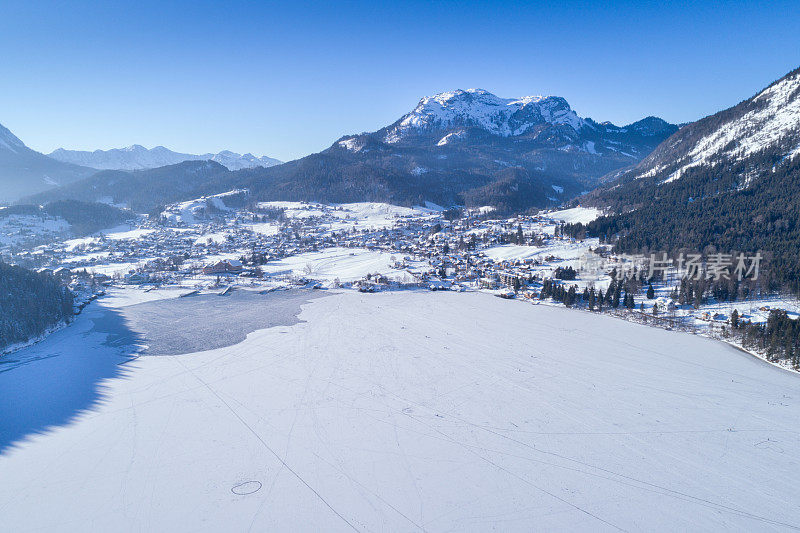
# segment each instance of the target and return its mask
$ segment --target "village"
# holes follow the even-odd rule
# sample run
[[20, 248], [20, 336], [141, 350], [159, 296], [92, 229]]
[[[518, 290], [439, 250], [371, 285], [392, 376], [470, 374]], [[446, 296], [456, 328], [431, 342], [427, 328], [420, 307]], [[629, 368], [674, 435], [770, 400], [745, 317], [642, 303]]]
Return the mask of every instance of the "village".
[[549, 305], [566, 305], [592, 311], [604, 311], [623, 318], [668, 328], [719, 336], [731, 322], [731, 315], [762, 323], [771, 310], [779, 307], [796, 316], [799, 308], [792, 299], [760, 296], [745, 302], [704, 301], [701, 305], [679, 300], [675, 292], [681, 274], [676, 268], [654, 283], [626, 281], [624, 297], [614, 274], [634, 268], [629, 257], [617, 257], [595, 238], [577, 239], [561, 233], [563, 223], [592, 220], [599, 212], [582, 207], [495, 219], [491, 209], [447, 209], [431, 204], [411, 208], [374, 203], [332, 205], [294, 202], [264, 202], [233, 208], [247, 198], [247, 191], [233, 191], [169, 206], [157, 217], [140, 216], [134, 224], [87, 237], [50, 242], [31, 248], [6, 248], [2, 253], [16, 263], [54, 274], [76, 294], [76, 311], [111, 288], [146, 291], [169, 290], [185, 297], [209, 292], [225, 296], [235, 290], [269, 291], [293, 288], [357, 290], [366, 293], [391, 290], [482, 291], [504, 298]]

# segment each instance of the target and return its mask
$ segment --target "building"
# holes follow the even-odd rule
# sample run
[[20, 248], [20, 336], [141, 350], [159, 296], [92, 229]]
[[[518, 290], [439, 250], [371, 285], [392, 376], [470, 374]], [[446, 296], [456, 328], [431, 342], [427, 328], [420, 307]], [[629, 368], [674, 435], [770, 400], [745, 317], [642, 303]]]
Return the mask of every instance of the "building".
[[242, 263], [237, 260], [223, 260], [210, 265], [205, 266], [203, 269], [203, 273], [212, 275], [217, 274], [238, 274], [242, 272], [243, 268]]
[[149, 282], [149, 274], [142, 272], [132, 272], [124, 275], [124, 282], [128, 284], [141, 285]]

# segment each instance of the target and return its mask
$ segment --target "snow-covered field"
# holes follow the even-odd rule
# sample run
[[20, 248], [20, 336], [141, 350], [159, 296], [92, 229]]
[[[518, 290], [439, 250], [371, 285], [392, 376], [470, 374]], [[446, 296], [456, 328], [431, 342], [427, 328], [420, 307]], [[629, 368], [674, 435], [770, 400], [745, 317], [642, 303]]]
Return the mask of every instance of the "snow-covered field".
[[64, 248], [68, 251], [72, 251], [81, 246], [95, 244], [101, 241], [101, 235], [110, 240], [137, 240], [152, 234], [156, 231], [151, 228], [141, 228], [127, 224], [112, 228], [98, 232], [94, 235], [85, 237], [70, 239], [63, 242]]
[[140, 300], [118, 295], [91, 305], [72, 325], [0, 365], [0, 480], [0, 514], [5, 531], [63, 530], [236, 531], [242, 530], [367, 531], [691, 530], [780, 531], [800, 528], [797, 495], [800, 491], [800, 379], [726, 345], [700, 337], [655, 329], [597, 315], [498, 299], [481, 293], [388, 292], [368, 295], [347, 291], [305, 303], [298, 323], [254, 332], [238, 345], [185, 355], [126, 360], [133, 342], [146, 344], [147, 331], [128, 331], [124, 305]]
[[310, 252], [288, 257], [281, 260], [272, 262], [262, 267], [265, 272], [272, 274], [285, 274], [295, 276], [303, 276], [324, 281], [332, 281], [337, 278], [342, 282], [355, 281], [362, 278], [368, 274], [380, 274], [392, 279], [401, 280], [408, 274], [405, 270], [392, 268], [392, 257], [403, 258], [381, 251], [372, 251], [365, 249], [335, 247], [316, 252]]
[[154, 258], [142, 258], [141, 260], [135, 261], [89, 265], [85, 267], [88, 272], [93, 273], [102, 274], [110, 276], [117, 275], [123, 275], [143, 265]]
[[324, 204], [304, 202], [274, 201], [258, 203], [261, 208], [270, 208], [283, 209], [287, 218], [303, 219], [313, 217], [324, 217], [330, 220], [325, 223], [330, 230], [337, 231], [357, 229], [374, 229], [390, 228], [394, 226], [400, 218], [407, 217], [425, 218], [431, 216], [443, 208], [433, 204], [423, 207], [410, 208], [383, 203], [369, 202], [338, 204]]
[[59, 217], [44, 217], [36, 215], [11, 215], [0, 218], [0, 247], [18, 245], [22, 244], [27, 240], [34, 240], [48, 237], [53, 239], [67, 235], [71, 227], [65, 220]]
[[199, 219], [205, 218], [200, 214], [205, 212], [209, 207], [222, 212], [229, 211], [233, 211], [224, 203], [227, 196], [236, 195], [243, 192], [239, 190], [233, 190], [228, 192], [199, 198], [170, 205], [161, 215], [161, 217], [173, 223], [180, 223], [190, 225], [197, 223]]
[[580, 223], [586, 224], [598, 218], [602, 213], [599, 209], [590, 207], [575, 207], [558, 211], [554, 211], [547, 213], [548, 217], [567, 223], [575, 224]]
[[592, 248], [596, 248], [599, 244], [599, 239], [593, 238], [578, 242], [558, 242], [544, 246], [531, 246], [508, 244], [495, 246], [481, 250], [487, 257], [497, 261], [509, 261], [531, 259], [538, 259], [543, 260], [551, 255], [572, 262], [560, 263], [556, 266], [577, 265], [577, 261]]

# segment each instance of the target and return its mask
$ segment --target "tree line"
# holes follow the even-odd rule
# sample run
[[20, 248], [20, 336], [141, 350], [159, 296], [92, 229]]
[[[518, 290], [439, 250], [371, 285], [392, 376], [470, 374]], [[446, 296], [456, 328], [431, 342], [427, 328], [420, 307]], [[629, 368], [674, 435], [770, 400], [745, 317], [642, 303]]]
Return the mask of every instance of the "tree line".
[[27, 341], [43, 334], [49, 329], [61, 323], [70, 321], [73, 315], [73, 294], [51, 274], [38, 273], [19, 267], [0, 262], [0, 351], [11, 345]]

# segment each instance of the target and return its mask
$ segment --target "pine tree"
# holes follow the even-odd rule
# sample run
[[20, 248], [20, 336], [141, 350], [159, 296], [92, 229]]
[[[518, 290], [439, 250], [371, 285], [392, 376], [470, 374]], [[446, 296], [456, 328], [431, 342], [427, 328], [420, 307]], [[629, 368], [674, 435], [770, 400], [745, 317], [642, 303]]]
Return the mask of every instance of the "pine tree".
[[738, 310], [734, 309], [731, 314], [730, 319], [731, 327], [734, 329], [738, 329], [739, 325], [739, 317]]

